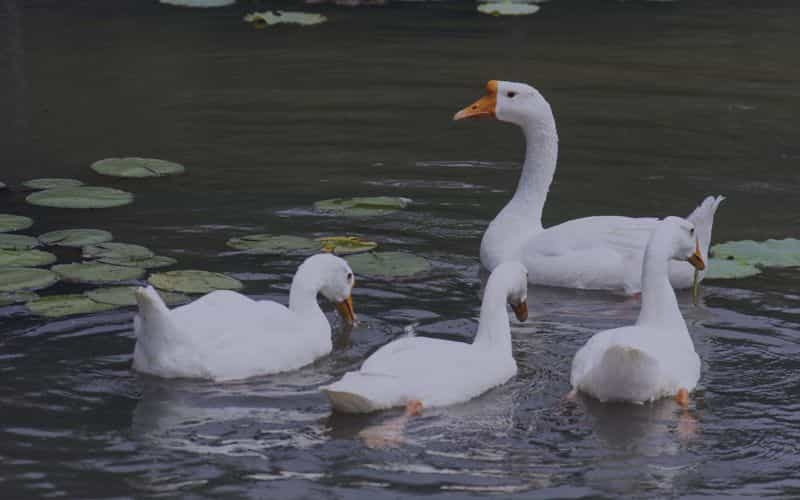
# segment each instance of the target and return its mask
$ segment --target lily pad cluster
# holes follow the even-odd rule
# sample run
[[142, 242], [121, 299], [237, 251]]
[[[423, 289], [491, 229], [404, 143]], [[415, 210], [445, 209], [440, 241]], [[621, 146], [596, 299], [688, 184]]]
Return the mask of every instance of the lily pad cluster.
[[711, 249], [712, 257], [709, 261], [709, 269], [704, 276], [708, 279], [729, 279], [753, 276], [761, 273], [763, 269], [773, 267], [800, 267], [800, 240], [789, 238], [780, 240], [771, 239], [761, 242], [747, 240], [730, 242], [714, 245]]
[[397, 197], [379, 196], [377, 197], [358, 197], [347, 199], [337, 198], [318, 201], [314, 204], [315, 210], [340, 215], [358, 217], [378, 216], [384, 215], [404, 209], [413, 201], [409, 198]]
[[310, 238], [287, 235], [254, 234], [229, 239], [225, 244], [230, 247], [250, 254], [267, 255], [278, 255], [295, 254], [308, 255], [322, 251], [342, 255], [365, 252], [375, 249], [378, 245], [374, 242], [365, 240], [355, 236], [332, 236], [316, 238]]

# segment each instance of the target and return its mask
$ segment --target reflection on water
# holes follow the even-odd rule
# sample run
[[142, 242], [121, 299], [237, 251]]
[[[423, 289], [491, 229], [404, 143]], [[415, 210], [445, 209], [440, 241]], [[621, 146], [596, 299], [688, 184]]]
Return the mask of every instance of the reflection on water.
[[[399, 280], [358, 279], [353, 298], [361, 322], [349, 332], [336, 323], [333, 354], [295, 372], [227, 384], [150, 378], [131, 373], [131, 309], [45, 322], [27, 315], [21, 306], [0, 307], [0, 484], [7, 498], [171, 496], [303, 498], [496, 497], [798, 496], [800, 489], [800, 367], [798, 269], [771, 271], [747, 281], [705, 283], [698, 308], [686, 292], [678, 296], [703, 365], [699, 389], [686, 412], [668, 400], [649, 405], [603, 405], [589, 400], [565, 401], [572, 355], [594, 332], [631, 323], [638, 316], [639, 299], [594, 292], [530, 288], [528, 323], [511, 322], [519, 376], [471, 402], [405, 419], [400, 410], [361, 416], [334, 415], [317, 389], [356, 368], [380, 346], [408, 332], [467, 342], [476, 331], [481, 284], [477, 253], [482, 232], [514, 190], [524, 147], [517, 129], [491, 120], [462, 127], [450, 119], [491, 77], [529, 81], [541, 89], [553, 105], [561, 137], [559, 166], [545, 211], [545, 225], [591, 214], [664, 215], [688, 213], [707, 193], [727, 195], [713, 228], [716, 241], [791, 236], [797, 225], [798, 155], [794, 106], [797, 96], [796, 5], [699, 5], [689, 2], [551, 2], [537, 15], [513, 20], [476, 15], [472, 3], [395, 4], [375, 9], [318, 8], [331, 20], [313, 29], [253, 30], [241, 20], [247, 4], [219, 10], [187, 10], [131, 0], [73, 5], [5, 0], [0, 52], [0, 100], [6, 119], [0, 119], [0, 180], [12, 186], [32, 177], [71, 177], [135, 192], [134, 205], [105, 211], [69, 212], [26, 206], [21, 190], [0, 192], [0, 212], [24, 213], [37, 220], [29, 235], [67, 227], [96, 227], [179, 260], [180, 267], [226, 272], [245, 280], [248, 295], [284, 301], [298, 258], [237, 255], [224, 245], [227, 238], [261, 232], [307, 236], [356, 233], [386, 248], [422, 254], [436, 264], [429, 276]], [[156, 182], [100, 178], [87, 169], [92, 160], [119, 155], [157, 156], [186, 164], [187, 175]], [[408, 209], [380, 218], [351, 219], [313, 213], [315, 200], [356, 195], [406, 196], [414, 200]], [[61, 284], [53, 292], [79, 292], [84, 288]]]

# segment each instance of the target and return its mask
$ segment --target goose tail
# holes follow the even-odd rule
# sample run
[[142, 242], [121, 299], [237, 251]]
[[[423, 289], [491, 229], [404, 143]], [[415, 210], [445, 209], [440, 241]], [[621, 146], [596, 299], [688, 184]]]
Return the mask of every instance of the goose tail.
[[704, 259], [708, 259], [708, 253], [710, 246], [714, 217], [720, 203], [725, 200], [725, 196], [708, 196], [703, 201], [688, 217], [687, 219], [694, 224], [696, 229]]
[[623, 345], [615, 345], [606, 350], [597, 366], [588, 374], [586, 387], [578, 387], [602, 401], [645, 402], [653, 399], [656, 388], [660, 386], [661, 374], [658, 360], [639, 348]]
[[[399, 386], [393, 382], [394, 377], [384, 375], [359, 372], [349, 372], [340, 380], [330, 385], [319, 388], [327, 397], [335, 411], [347, 413], [367, 413], [405, 404], [404, 402], [388, 393], [395, 392], [391, 389]], [[391, 399], [397, 399], [395, 403], [386, 400]]]

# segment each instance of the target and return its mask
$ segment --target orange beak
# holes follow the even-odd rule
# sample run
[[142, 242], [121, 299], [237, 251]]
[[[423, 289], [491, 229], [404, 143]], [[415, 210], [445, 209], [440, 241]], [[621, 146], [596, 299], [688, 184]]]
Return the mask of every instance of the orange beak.
[[482, 117], [491, 118], [495, 117], [495, 112], [497, 99], [498, 83], [496, 80], [492, 80], [487, 83], [486, 88], [487, 94], [469, 106], [463, 109], [454, 115], [453, 120], [459, 120], [469, 118], [477, 118]]
[[356, 318], [353, 307], [352, 300], [352, 296], [348, 296], [348, 298], [336, 304], [337, 310], [343, 319], [347, 322], [351, 324], [355, 322]]
[[523, 300], [518, 304], [511, 304], [512, 309], [515, 314], [517, 319], [522, 322], [527, 320], [528, 316], [528, 310], [527, 301]]
[[687, 260], [694, 268], [700, 271], [704, 270], [706, 266], [702, 256], [699, 245], [699, 240], [696, 240], [696, 247], [695, 251]]

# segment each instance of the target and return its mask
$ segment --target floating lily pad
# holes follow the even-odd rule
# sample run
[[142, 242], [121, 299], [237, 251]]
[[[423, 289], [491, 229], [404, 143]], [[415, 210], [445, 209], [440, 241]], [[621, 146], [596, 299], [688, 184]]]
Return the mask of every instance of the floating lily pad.
[[35, 267], [48, 265], [53, 263], [57, 260], [56, 256], [48, 252], [37, 250], [0, 250], [0, 267]]
[[51, 271], [43, 269], [24, 267], [9, 267], [7, 268], [0, 268], [0, 292], [14, 292], [22, 290], [37, 290], [45, 288], [57, 282], [59, 278], [57, 274]]
[[160, 3], [175, 6], [197, 8], [208, 8], [228, 6], [234, 4], [236, 0], [159, 0]]
[[322, 237], [317, 239], [323, 246], [322, 251], [331, 252], [337, 255], [343, 255], [360, 253], [370, 251], [378, 247], [377, 243], [361, 239], [361, 238], [350, 236], [335, 236], [333, 237]]
[[113, 259], [125, 261], [133, 261], [149, 259], [154, 257], [155, 255], [151, 250], [141, 245], [113, 242], [108, 242], [84, 247], [82, 254], [84, 258], [91, 259]]
[[151, 269], [167, 267], [177, 264], [177, 260], [173, 258], [165, 256], [160, 256], [156, 255], [151, 258], [145, 259], [134, 260], [122, 258], [103, 258], [99, 259], [99, 262], [118, 266], [137, 267], [145, 269]]
[[708, 267], [704, 275], [704, 279], [734, 279], [750, 277], [760, 274], [761, 270], [757, 267], [742, 261], [725, 259], [711, 258], [708, 262]]
[[117, 306], [97, 302], [81, 294], [71, 294], [69, 295], [59, 295], [43, 297], [36, 299], [25, 304], [30, 312], [34, 314], [51, 318], [63, 317], [71, 315], [92, 313], [110, 310]]
[[800, 240], [790, 238], [781, 240], [770, 239], [763, 242], [758, 242], [750, 240], [737, 241], [714, 245], [712, 249], [713, 256], [718, 259], [735, 259], [753, 265], [765, 267], [791, 267], [800, 266]]
[[356, 275], [363, 275], [387, 277], [406, 277], [431, 270], [431, 265], [426, 259], [411, 254], [400, 252], [374, 252], [345, 257]]
[[26, 201], [32, 205], [59, 208], [82, 209], [115, 207], [130, 204], [133, 200], [133, 195], [128, 192], [112, 188], [89, 186], [79, 186], [70, 188], [49, 189], [33, 193], [27, 196]]
[[28, 228], [32, 225], [34, 221], [27, 217], [9, 214], [0, 214], [0, 233], [16, 231]]
[[319, 211], [336, 213], [341, 215], [352, 216], [375, 216], [388, 214], [405, 208], [411, 203], [411, 199], [400, 197], [394, 197], [380, 196], [378, 197], [359, 197], [348, 199], [344, 199], [338, 198], [318, 201], [314, 204], [314, 208]]
[[0, 306], [6, 306], [14, 304], [26, 302], [37, 299], [38, 295], [32, 292], [21, 291], [19, 292], [8, 292], [0, 293]]
[[145, 270], [141, 268], [120, 266], [116, 266], [108, 264], [89, 262], [91, 263], [81, 263], [65, 264], [53, 266], [52, 270], [57, 273], [63, 281], [73, 283], [102, 284], [141, 279], [145, 274]]
[[23, 182], [23, 186], [33, 189], [39, 190], [50, 189], [75, 187], [84, 185], [82, 181], [76, 179], [66, 178], [40, 178]]
[[252, 23], [257, 28], [262, 28], [278, 24], [294, 24], [304, 26], [309, 26], [324, 23], [327, 19], [324, 15], [300, 12], [291, 12], [278, 10], [273, 13], [272, 11], [256, 12], [248, 14], [244, 17], [244, 21]]
[[82, 247], [111, 241], [113, 237], [111, 233], [107, 231], [95, 229], [68, 229], [62, 230], [52, 231], [39, 236], [39, 240], [46, 245], [54, 246], [75, 247]]
[[232, 248], [254, 254], [283, 254], [295, 252], [315, 252], [321, 249], [321, 243], [312, 239], [287, 235], [254, 234], [230, 239], [225, 244]]
[[478, 5], [477, 10], [482, 13], [495, 16], [517, 16], [534, 14], [540, 10], [540, 6], [526, 3], [507, 1], [503, 1], [499, 2], [491, 2]]
[[[91, 290], [85, 293], [86, 296], [97, 302], [123, 307], [138, 305], [137, 304], [135, 292], [138, 287], [134, 286], [117, 286]], [[185, 294], [163, 291], [157, 291], [161, 297], [168, 306], [182, 305], [188, 302], [192, 299]]]
[[223, 274], [198, 270], [180, 270], [154, 274], [149, 277], [148, 282], [155, 287], [164, 290], [186, 293], [207, 293], [214, 290], [238, 290], [243, 288], [243, 284], [239, 281]]
[[7, 250], [28, 250], [39, 246], [39, 240], [31, 236], [8, 234], [0, 234], [0, 249]]
[[92, 170], [102, 175], [129, 178], [136, 178], [157, 177], [180, 174], [185, 171], [185, 167], [180, 164], [163, 160], [148, 158], [129, 157], [125, 158], [110, 158], [101, 160], [96, 162], [91, 165]]

